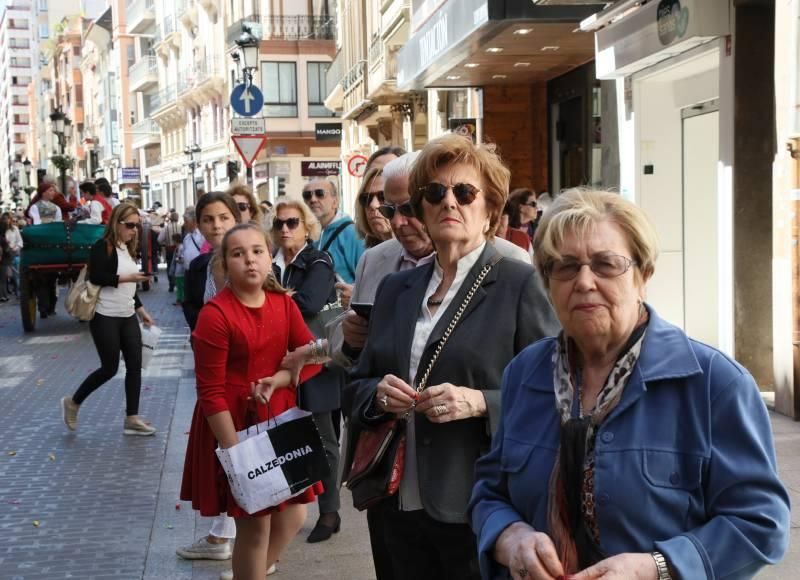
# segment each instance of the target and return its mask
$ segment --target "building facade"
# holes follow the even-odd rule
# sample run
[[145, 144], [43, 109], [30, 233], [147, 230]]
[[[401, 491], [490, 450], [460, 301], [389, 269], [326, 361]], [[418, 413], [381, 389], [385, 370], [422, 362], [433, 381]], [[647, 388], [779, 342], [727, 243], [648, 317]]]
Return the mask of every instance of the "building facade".
[[28, 88], [32, 81], [34, 68], [32, 28], [33, 23], [30, 5], [22, 0], [16, 0], [5, 5], [0, 21], [0, 188], [8, 194], [5, 199], [18, 194], [19, 188], [26, 185], [22, 163], [26, 155], [26, 149], [30, 128], [30, 117]]

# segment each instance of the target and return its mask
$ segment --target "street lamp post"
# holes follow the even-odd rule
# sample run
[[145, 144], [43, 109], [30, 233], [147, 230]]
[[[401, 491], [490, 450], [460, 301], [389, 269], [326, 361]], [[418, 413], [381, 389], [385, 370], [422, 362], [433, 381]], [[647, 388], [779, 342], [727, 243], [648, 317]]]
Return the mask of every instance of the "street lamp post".
[[53, 126], [54, 132], [58, 140], [62, 162], [59, 167], [60, 173], [61, 190], [62, 194], [66, 195], [66, 166], [63, 162], [65, 157], [66, 141], [71, 135], [72, 127], [71, 121], [59, 106], [50, 116]]
[[[233, 53], [232, 57], [237, 66], [241, 59], [243, 78], [246, 85], [248, 87], [253, 85], [254, 72], [258, 67], [260, 44], [259, 38], [254, 35], [250, 27], [242, 23], [242, 33], [235, 42], [239, 50]], [[253, 183], [253, 176], [252, 167], [248, 165], [246, 168], [246, 177], [247, 183], [252, 189]]]
[[189, 165], [191, 169], [193, 193], [194, 199], [194, 203], [197, 203], [197, 187], [195, 177], [195, 172], [196, 168], [199, 164], [199, 162], [195, 161], [194, 156], [195, 153], [200, 153], [201, 149], [199, 145], [195, 144], [190, 147], [186, 147], [183, 152], [190, 157], [190, 161]]

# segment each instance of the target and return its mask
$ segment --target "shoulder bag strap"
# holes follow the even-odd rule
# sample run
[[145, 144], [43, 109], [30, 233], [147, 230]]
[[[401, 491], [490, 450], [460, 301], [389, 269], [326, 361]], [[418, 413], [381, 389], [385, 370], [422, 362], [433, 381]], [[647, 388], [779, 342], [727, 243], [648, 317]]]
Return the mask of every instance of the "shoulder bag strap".
[[348, 221], [340, 225], [336, 229], [321, 249], [321, 251], [326, 252], [338, 236], [348, 227], [354, 222]]
[[417, 393], [421, 393], [426, 387], [430, 374], [446, 343], [475, 294], [485, 278], [494, 265], [502, 259], [500, 256], [496, 256], [485, 265], [479, 274], [447, 328], [438, 344], [430, 361], [416, 388]]

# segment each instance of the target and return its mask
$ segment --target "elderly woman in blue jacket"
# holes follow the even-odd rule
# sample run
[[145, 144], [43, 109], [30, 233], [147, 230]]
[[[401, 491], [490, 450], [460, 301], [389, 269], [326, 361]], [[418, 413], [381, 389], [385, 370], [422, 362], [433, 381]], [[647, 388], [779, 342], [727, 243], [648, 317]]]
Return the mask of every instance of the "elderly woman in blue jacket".
[[778, 478], [770, 422], [756, 384], [747, 370], [719, 351], [696, 341], [663, 319], [645, 302], [645, 285], [654, 272], [657, 244], [654, 230], [639, 208], [610, 192], [572, 191], [559, 196], [543, 218], [534, 240], [535, 258], [564, 331], [558, 337], [541, 340], [520, 353], [506, 369], [503, 384], [503, 415], [490, 452], [479, 460], [470, 513], [479, 548], [482, 573], [485, 578], [552, 579], [634, 578], [644, 580], [752, 577], [762, 566], [778, 562], [787, 547], [790, 511], [787, 493]]

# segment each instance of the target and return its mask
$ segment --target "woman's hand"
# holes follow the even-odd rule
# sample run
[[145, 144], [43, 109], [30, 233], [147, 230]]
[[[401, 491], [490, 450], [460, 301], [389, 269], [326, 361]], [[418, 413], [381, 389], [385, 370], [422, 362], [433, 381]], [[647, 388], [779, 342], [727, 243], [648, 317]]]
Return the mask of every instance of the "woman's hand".
[[420, 394], [416, 408], [417, 412], [425, 414], [428, 419], [435, 423], [442, 423], [469, 418], [486, 416], [487, 408], [485, 398], [479, 390], [465, 387], [460, 387], [447, 383], [439, 384], [426, 389]]
[[386, 374], [382, 380], [378, 383], [375, 398], [378, 407], [385, 412], [392, 413], [403, 413], [411, 408], [416, 398], [416, 391], [403, 380], [391, 374]]
[[292, 378], [292, 381], [295, 385], [299, 383], [300, 374], [304, 366], [309, 365], [311, 351], [309, 345], [299, 347], [293, 351], [286, 353], [280, 364], [280, 368], [287, 370], [290, 374]]
[[573, 576], [573, 580], [592, 580], [596, 579], [609, 580], [657, 580], [658, 576], [657, 568], [652, 554], [646, 553], [623, 553], [605, 559]]
[[266, 404], [270, 399], [275, 390], [288, 387], [292, 384], [292, 376], [290, 372], [286, 370], [280, 370], [273, 376], [260, 379], [256, 382], [251, 383], [251, 390], [252, 396], [258, 403]]
[[495, 543], [495, 561], [509, 569], [513, 580], [556, 580], [564, 577], [564, 571], [553, 542], [546, 534], [536, 531], [526, 523], [518, 522], [511, 525], [502, 532]]
[[151, 326], [155, 324], [154, 320], [144, 308], [140, 308], [138, 312], [142, 322], [146, 326]]
[[350, 303], [354, 286], [354, 285], [343, 283], [345, 282], [339, 282], [335, 284], [336, 291], [339, 291], [339, 297], [341, 305], [346, 309], [349, 308]]

